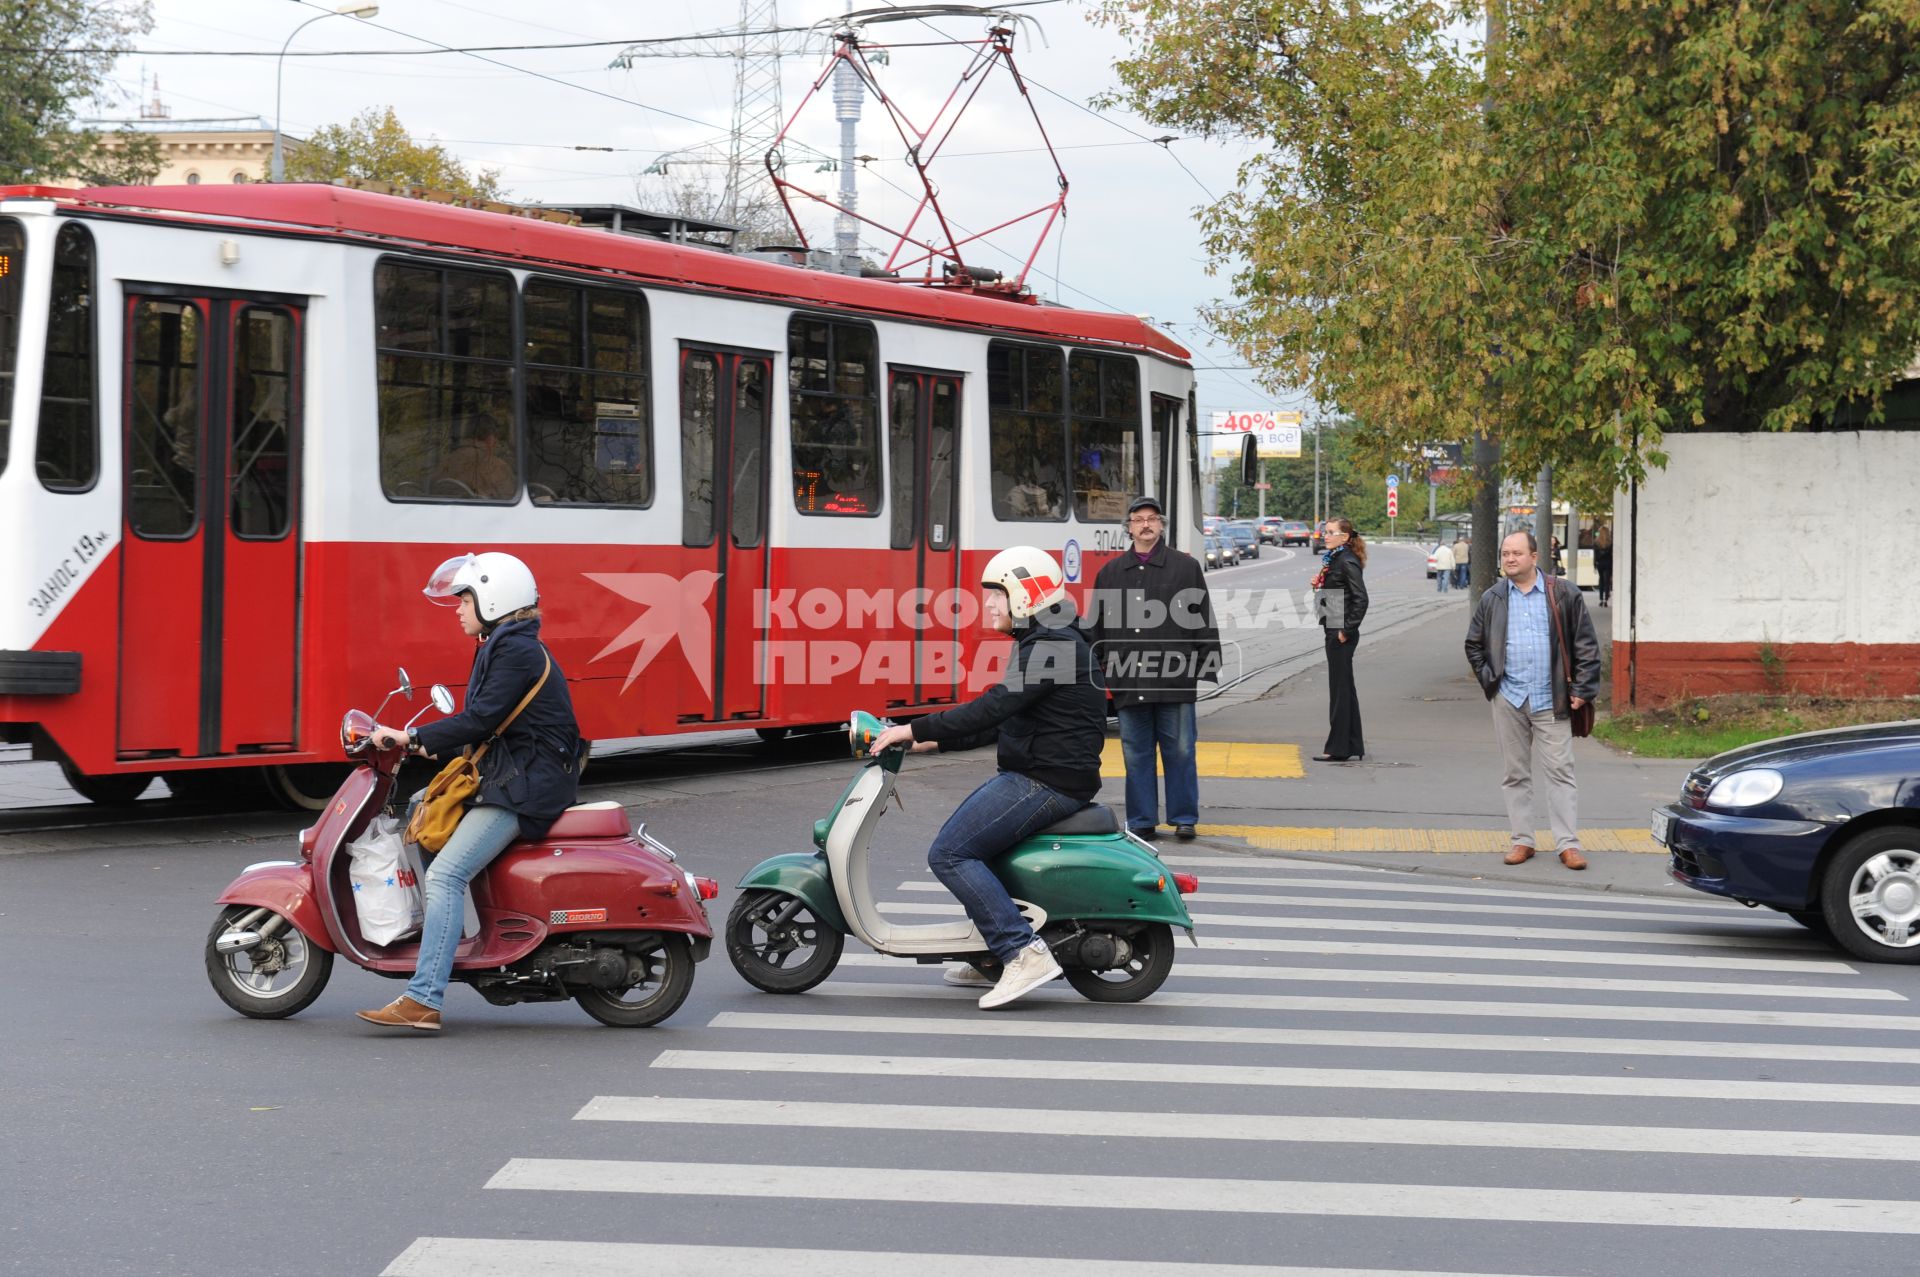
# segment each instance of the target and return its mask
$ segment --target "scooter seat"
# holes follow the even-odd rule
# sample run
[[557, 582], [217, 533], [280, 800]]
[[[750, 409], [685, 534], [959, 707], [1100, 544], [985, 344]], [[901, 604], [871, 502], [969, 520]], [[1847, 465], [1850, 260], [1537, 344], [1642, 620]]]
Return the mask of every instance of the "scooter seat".
[[1036, 832], [1033, 837], [1076, 835], [1098, 835], [1117, 833], [1119, 828], [1114, 812], [1110, 807], [1100, 804], [1090, 804], [1069, 816]]
[[633, 830], [626, 810], [617, 802], [603, 801], [574, 806], [563, 812], [545, 836], [547, 840], [617, 838], [628, 836]]

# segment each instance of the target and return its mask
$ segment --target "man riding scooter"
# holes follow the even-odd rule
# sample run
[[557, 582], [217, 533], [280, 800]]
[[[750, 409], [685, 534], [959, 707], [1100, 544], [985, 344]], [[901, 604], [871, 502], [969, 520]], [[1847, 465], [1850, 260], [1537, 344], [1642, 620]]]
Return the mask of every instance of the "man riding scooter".
[[[1015, 546], [994, 556], [982, 574], [984, 620], [989, 628], [1015, 636], [1015, 647], [1004, 679], [971, 702], [888, 729], [873, 740], [871, 754], [911, 743], [916, 752], [967, 750], [997, 739], [999, 772], [963, 801], [937, 834], [927, 856], [932, 873], [958, 898], [1003, 969], [999, 979], [979, 1001], [983, 1009], [1005, 1005], [1062, 974], [1062, 968], [1019, 911], [1006, 888], [985, 864], [1029, 835], [1087, 806], [1100, 787], [1100, 758], [1105, 736], [1106, 696], [1093, 679], [1093, 658], [1057, 562], [1040, 548]], [[970, 971], [948, 973], [950, 984], [981, 984], [985, 980]]]

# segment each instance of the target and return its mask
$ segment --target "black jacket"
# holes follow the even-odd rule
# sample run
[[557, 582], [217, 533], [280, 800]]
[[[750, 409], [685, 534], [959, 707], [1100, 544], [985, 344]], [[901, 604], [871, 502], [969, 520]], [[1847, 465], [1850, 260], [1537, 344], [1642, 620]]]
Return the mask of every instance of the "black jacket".
[[1015, 648], [1004, 679], [971, 702], [912, 721], [915, 742], [936, 741], [944, 752], [973, 748], [998, 739], [998, 768], [1028, 776], [1073, 798], [1089, 802], [1100, 787], [1100, 759], [1105, 739], [1106, 697], [1094, 681], [1092, 651], [1070, 602], [1041, 615], [1015, 634]]
[[[1562, 719], [1569, 717], [1571, 695], [1591, 702], [1598, 695], [1601, 663], [1597, 637], [1581, 592], [1565, 579], [1543, 574], [1551, 604], [1559, 610], [1559, 623], [1556, 628], [1549, 617], [1549, 645], [1555, 718]], [[1465, 642], [1467, 661], [1489, 702], [1498, 694], [1505, 669], [1509, 581], [1503, 577], [1485, 592], [1475, 606]], [[1573, 682], [1569, 689], [1560, 641], [1564, 633], [1572, 644]]]
[[[580, 758], [584, 751], [563, 672], [556, 661], [542, 688], [480, 761], [481, 785], [475, 802], [517, 812], [523, 839], [540, 838], [564, 810], [576, 802]], [[486, 741], [540, 678], [548, 655], [540, 640], [538, 619], [502, 623], [477, 647], [462, 712], [415, 728], [419, 744], [428, 753], [446, 759], [461, 748]]]
[[1161, 540], [1143, 563], [1130, 547], [1101, 568], [1094, 581], [1086, 624], [1100, 677], [1116, 706], [1195, 701], [1197, 679], [1217, 682], [1221, 658], [1220, 642], [1202, 569], [1194, 557], [1170, 548]]
[[1360, 630], [1370, 603], [1364, 581], [1364, 569], [1357, 556], [1347, 545], [1336, 548], [1330, 561], [1325, 565], [1323, 577], [1317, 591], [1316, 601], [1324, 628], [1331, 631], [1345, 630], [1350, 636]]

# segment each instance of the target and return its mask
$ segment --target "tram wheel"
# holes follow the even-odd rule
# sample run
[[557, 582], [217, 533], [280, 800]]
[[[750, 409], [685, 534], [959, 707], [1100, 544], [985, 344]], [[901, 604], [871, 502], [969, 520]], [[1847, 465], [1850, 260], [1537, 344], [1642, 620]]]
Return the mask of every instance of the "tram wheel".
[[287, 810], [317, 812], [325, 809], [348, 769], [339, 764], [287, 764], [269, 766], [259, 769], [262, 783], [269, 797], [278, 805]]
[[132, 803], [148, 788], [152, 779], [152, 774], [107, 774], [91, 775], [81, 772], [66, 760], [61, 760], [60, 766], [64, 779], [76, 791], [93, 803], [104, 805], [123, 805]]

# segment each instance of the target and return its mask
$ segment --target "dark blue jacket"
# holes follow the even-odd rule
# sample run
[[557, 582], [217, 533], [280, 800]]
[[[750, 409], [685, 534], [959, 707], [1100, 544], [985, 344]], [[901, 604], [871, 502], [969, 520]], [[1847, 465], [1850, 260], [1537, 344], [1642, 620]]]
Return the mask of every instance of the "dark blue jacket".
[[[540, 691], [480, 761], [481, 785], [475, 803], [508, 809], [519, 814], [521, 838], [540, 838], [564, 810], [576, 802], [579, 761], [584, 751], [563, 672], [556, 661]], [[487, 741], [541, 676], [548, 654], [539, 640], [538, 619], [503, 622], [477, 647], [462, 712], [416, 728], [417, 740], [425, 752], [447, 760], [462, 747]]]

